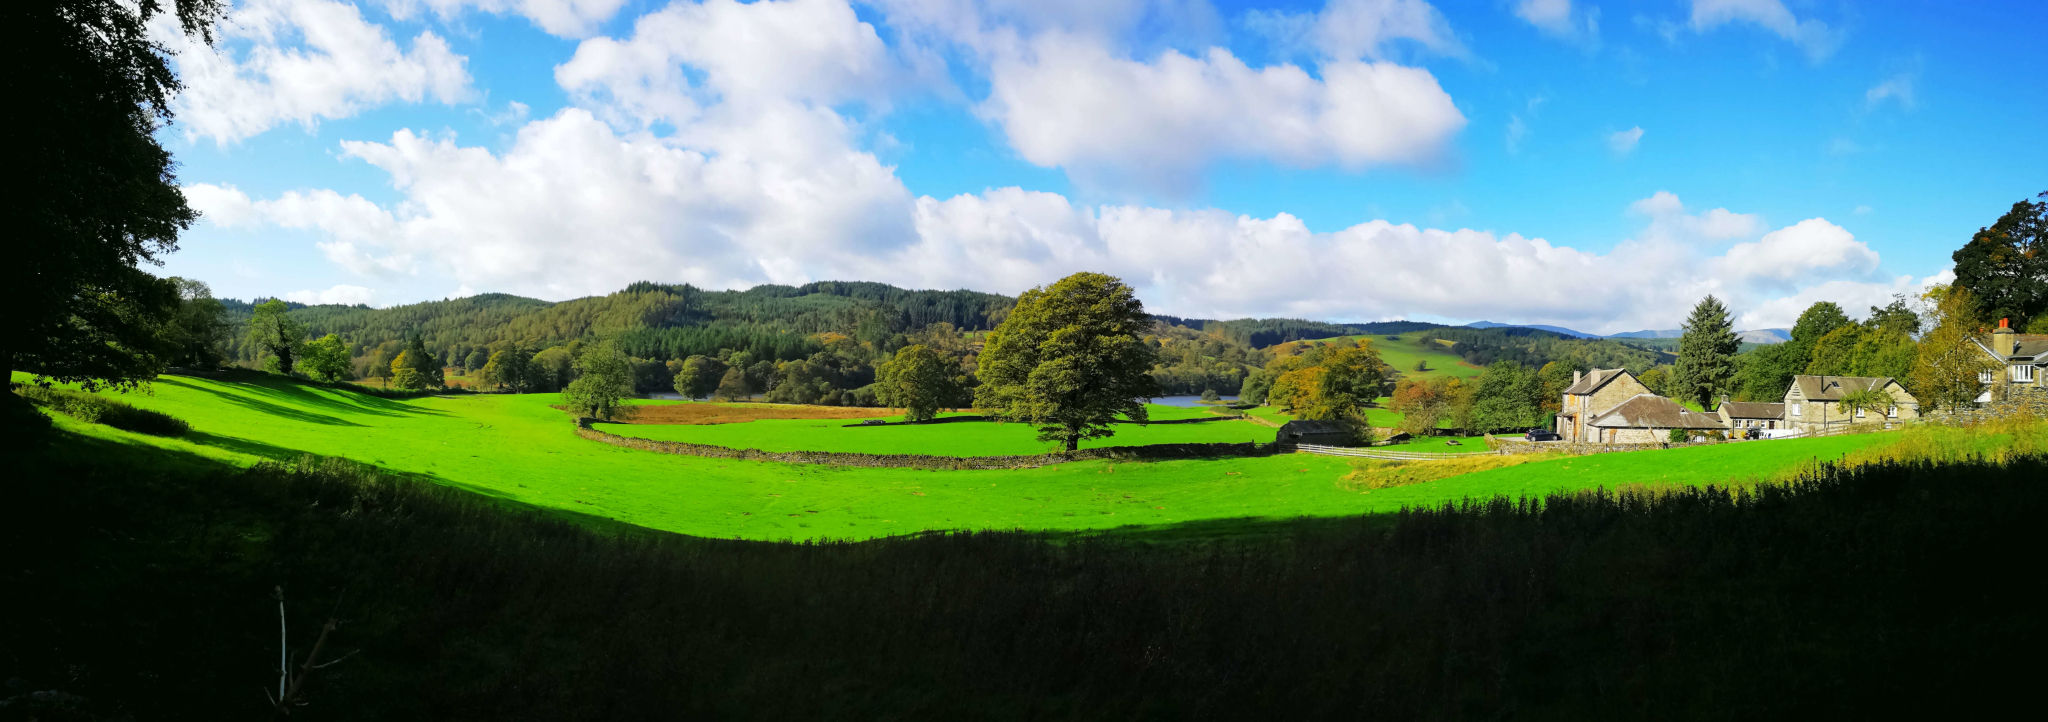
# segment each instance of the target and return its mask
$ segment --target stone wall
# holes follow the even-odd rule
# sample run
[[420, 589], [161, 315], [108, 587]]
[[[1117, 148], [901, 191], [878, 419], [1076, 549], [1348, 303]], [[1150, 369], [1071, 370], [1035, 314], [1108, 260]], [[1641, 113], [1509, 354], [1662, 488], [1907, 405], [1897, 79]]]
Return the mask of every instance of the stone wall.
[[983, 470], [1031, 468], [1051, 464], [1098, 460], [1147, 461], [1195, 458], [1262, 456], [1294, 451], [1291, 444], [1226, 443], [1157, 444], [1153, 445], [1103, 448], [1025, 456], [958, 457], [926, 455], [883, 455], [836, 452], [776, 452], [634, 438], [609, 433], [592, 427], [597, 419], [585, 417], [577, 419], [576, 433], [583, 438], [612, 445], [661, 453], [736, 460], [750, 460], [876, 468], [967, 469]]
[[2048, 419], [2048, 387], [2009, 385], [2003, 388], [2002, 397], [1991, 402], [1962, 409], [1939, 409], [1922, 414], [1926, 419], [1949, 424], [1964, 424], [2000, 420], [2013, 417], [2041, 418]]
[[1730, 442], [1711, 441], [1682, 443], [1606, 443], [1559, 441], [1549, 442], [1531, 442], [1523, 440], [1489, 437], [1494, 449], [1506, 454], [1554, 453], [1574, 455], [1676, 448], [1717, 444]]

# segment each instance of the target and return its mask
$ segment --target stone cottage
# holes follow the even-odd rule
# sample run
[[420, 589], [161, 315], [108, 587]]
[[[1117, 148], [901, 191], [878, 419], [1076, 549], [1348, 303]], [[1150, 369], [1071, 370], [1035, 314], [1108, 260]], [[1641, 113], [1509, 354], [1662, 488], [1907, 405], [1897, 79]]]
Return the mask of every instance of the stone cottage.
[[1356, 446], [1356, 437], [1350, 426], [1344, 422], [1331, 420], [1293, 420], [1283, 424], [1276, 436], [1276, 441], [1281, 443], [1338, 446]]
[[1556, 418], [1556, 432], [1567, 442], [1585, 442], [1595, 440], [1590, 423], [1594, 418], [1635, 397], [1652, 393], [1634, 375], [1625, 369], [1594, 369], [1589, 373], [1574, 372], [1574, 383], [1563, 391], [1560, 411]]
[[2016, 402], [2048, 403], [2048, 370], [2041, 367], [2048, 364], [2048, 335], [2019, 334], [2012, 330], [2007, 320], [2002, 320], [1988, 341], [1978, 340], [1976, 345], [2001, 367], [2003, 371], [1987, 371], [1979, 378], [1986, 386], [1985, 394], [1977, 399], [1981, 402], [1989, 402], [1995, 399], [2009, 399]]
[[1726, 429], [1722, 417], [1713, 413], [1693, 412], [1672, 399], [1647, 393], [1632, 397], [1592, 418], [1586, 425], [1592, 434], [1586, 441], [1602, 443], [1641, 444], [1667, 442], [1673, 429], [1685, 430], [1688, 436], [1699, 436], [1711, 431]]
[[1715, 412], [1730, 430], [1763, 429], [1769, 430], [1783, 428], [1785, 407], [1784, 403], [1766, 402], [1736, 402], [1724, 400], [1720, 403]]
[[[1888, 428], [1896, 423], [1919, 418], [1918, 401], [1891, 377], [1857, 377], [1796, 375], [1783, 400], [1785, 428], [1817, 433], [1855, 424], [1882, 424]], [[1879, 409], [1858, 409], [1852, 415], [1844, 410], [1841, 402], [1845, 396], [1868, 389], [1878, 389], [1890, 395], [1894, 403]]]

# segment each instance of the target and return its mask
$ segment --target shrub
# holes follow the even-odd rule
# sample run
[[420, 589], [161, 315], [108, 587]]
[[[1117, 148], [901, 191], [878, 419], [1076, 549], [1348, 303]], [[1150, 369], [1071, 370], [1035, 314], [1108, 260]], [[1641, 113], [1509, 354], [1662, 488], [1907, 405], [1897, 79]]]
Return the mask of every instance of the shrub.
[[1669, 431], [1668, 440], [1671, 443], [1684, 443], [1689, 439], [1686, 430], [1674, 428]]
[[191, 430], [188, 423], [164, 413], [135, 407], [119, 401], [94, 394], [71, 390], [30, 385], [16, 386], [16, 393], [36, 404], [57, 410], [89, 423], [98, 423], [129, 431], [160, 436], [180, 436]]

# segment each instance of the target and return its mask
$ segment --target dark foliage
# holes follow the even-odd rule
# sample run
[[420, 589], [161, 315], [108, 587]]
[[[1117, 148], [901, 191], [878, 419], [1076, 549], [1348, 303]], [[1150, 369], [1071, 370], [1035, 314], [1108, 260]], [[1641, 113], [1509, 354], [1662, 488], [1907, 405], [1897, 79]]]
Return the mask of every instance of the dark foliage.
[[[2024, 327], [2028, 320], [2048, 310], [2048, 200], [2038, 202], [2021, 200], [1991, 226], [1981, 229], [1968, 243], [1952, 254], [1956, 286], [1970, 290], [1978, 300], [1984, 316], [1980, 321], [1993, 326], [1999, 319], [2009, 319], [2017, 327]], [[2038, 197], [2048, 199], [2048, 191]]]
[[1513, 361], [1530, 369], [1538, 369], [1556, 360], [1574, 368], [1628, 368], [1640, 373], [1669, 358], [1670, 354], [1611, 339], [1584, 339], [1538, 329], [1519, 327], [1486, 328], [1444, 327], [1432, 330], [1421, 337], [1426, 340], [1445, 340], [1453, 343], [1449, 350], [1470, 364], [1488, 366], [1502, 360]]
[[32, 403], [58, 411], [90, 423], [98, 423], [133, 432], [161, 436], [182, 436], [190, 431], [190, 425], [182, 420], [161, 412], [139, 408], [120, 401], [95, 394], [60, 388], [43, 387], [30, 384], [14, 386], [15, 392]]
[[262, 714], [277, 649], [276, 585], [288, 591], [297, 646], [337, 603], [343, 622], [331, 645], [362, 653], [314, 679], [304, 719], [942, 719], [1671, 718], [1972, 716], [2025, 696], [2038, 679], [2042, 621], [2038, 509], [2048, 501], [2044, 464], [1876, 467], [1733, 496], [1719, 490], [1480, 501], [1377, 518], [1226, 525], [1252, 534], [1218, 542], [1152, 541], [1122, 535], [946, 534], [852, 544], [725, 542], [621, 531], [603, 532], [440, 485], [385, 477], [338, 462], [238, 471], [187, 458], [159, 458], [138, 469], [99, 464], [135, 451], [67, 438], [53, 456], [29, 457], [17, 483], [0, 509], [0, 588], [0, 676], [87, 700], [106, 717], [130, 711], [149, 719], [232, 719]]
[[[150, 37], [149, 23], [167, 9], [159, 0], [130, 3], [117, 0], [40, 0], [0, 3], [0, 23], [16, 32], [5, 46], [5, 72], [0, 88], [20, 108], [34, 108], [33, 121], [19, 121], [10, 146], [9, 165], [28, 177], [0, 199], [0, 214], [12, 223], [6, 261], [0, 269], [0, 376], [21, 369], [65, 381], [128, 386], [148, 379], [174, 351], [158, 331], [178, 309], [178, 288], [136, 268], [176, 249], [177, 235], [197, 218], [178, 187], [170, 153], [157, 144], [156, 133], [170, 118], [169, 98], [181, 88], [167, 61], [168, 49]], [[210, 40], [210, 25], [225, 7], [215, 0], [174, 0], [171, 11], [183, 31]]]
[[1181, 325], [1215, 334], [1235, 343], [1257, 349], [1292, 341], [1325, 339], [1343, 336], [1362, 335], [1398, 334], [1421, 330], [1444, 328], [1441, 324], [1423, 322], [1395, 321], [1354, 324], [1343, 324], [1297, 319], [1242, 319], [1223, 321], [1154, 316], [1173, 325]]

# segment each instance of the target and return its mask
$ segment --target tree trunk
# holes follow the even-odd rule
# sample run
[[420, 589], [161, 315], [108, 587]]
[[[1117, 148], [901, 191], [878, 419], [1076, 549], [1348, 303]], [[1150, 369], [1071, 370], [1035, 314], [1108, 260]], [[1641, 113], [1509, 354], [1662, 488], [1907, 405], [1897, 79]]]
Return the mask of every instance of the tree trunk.
[[1069, 427], [1067, 437], [1065, 441], [1066, 451], [1071, 452], [1077, 451], [1080, 434], [1079, 429], [1075, 427]]

